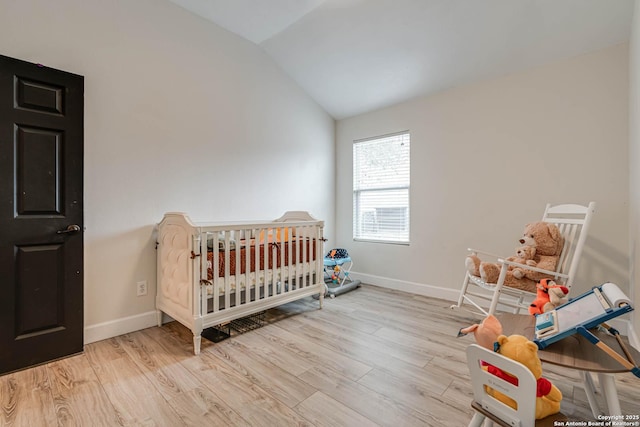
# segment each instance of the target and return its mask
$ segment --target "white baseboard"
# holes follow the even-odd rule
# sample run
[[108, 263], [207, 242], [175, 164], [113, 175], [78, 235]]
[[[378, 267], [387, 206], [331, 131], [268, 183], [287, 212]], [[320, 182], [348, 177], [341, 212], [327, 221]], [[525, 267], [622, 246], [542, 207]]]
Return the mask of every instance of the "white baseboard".
[[354, 272], [350, 272], [350, 277], [353, 279], [361, 280], [361, 282], [387, 288], [425, 296], [450, 301], [457, 301], [459, 294], [459, 290], [406, 281]]
[[[459, 289], [453, 289], [418, 283], [405, 281], [384, 277], [371, 275], [355, 272], [350, 272], [350, 278], [361, 280], [361, 282], [382, 287], [406, 292], [449, 301], [456, 302], [459, 296]], [[640, 349], [640, 342], [631, 322], [626, 319], [614, 319], [607, 322], [613, 327], [619, 331], [621, 335], [627, 336], [631, 345], [636, 349]]]
[[157, 325], [157, 313], [155, 310], [140, 314], [118, 319], [85, 327], [84, 332], [84, 344], [88, 344], [139, 330], [149, 328]]

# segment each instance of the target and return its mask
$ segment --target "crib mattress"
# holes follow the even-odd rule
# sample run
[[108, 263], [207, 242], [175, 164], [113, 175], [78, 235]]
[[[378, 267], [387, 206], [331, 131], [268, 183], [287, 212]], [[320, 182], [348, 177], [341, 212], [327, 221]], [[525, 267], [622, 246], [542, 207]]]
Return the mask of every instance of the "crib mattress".
[[[221, 296], [227, 288], [235, 291], [237, 284], [241, 289], [245, 289], [248, 283], [250, 287], [287, 281], [297, 277], [306, 276], [313, 268], [313, 262], [316, 258], [316, 250], [315, 239], [301, 239], [293, 238], [291, 242], [272, 242], [256, 245], [254, 240], [240, 242], [240, 256], [239, 275], [237, 275], [238, 249], [234, 248], [229, 250], [229, 276], [225, 276], [225, 250], [217, 251], [209, 250], [207, 254], [207, 278], [209, 282], [214, 282], [213, 267], [214, 256], [218, 255], [218, 277], [215, 281]], [[207, 285], [207, 291], [208, 295], [213, 295], [213, 285]], [[249, 253], [249, 272], [248, 277], [246, 272], [247, 262], [247, 253]], [[258, 263], [259, 269], [256, 273], [256, 247], [259, 258]], [[249, 243], [249, 251], [247, 251], [247, 243]], [[291, 248], [291, 257], [288, 255]], [[306, 249], [302, 246], [306, 244]]]
[[[255, 288], [256, 285], [263, 286], [275, 283], [295, 281], [298, 278], [306, 277], [315, 266], [311, 263], [300, 263], [290, 268], [287, 265], [281, 268], [266, 270], [261, 270], [257, 272], [250, 272], [248, 278], [246, 274], [235, 275], [231, 275], [227, 277], [221, 277], [216, 280], [215, 284], [218, 288], [218, 295], [224, 295], [228, 287], [234, 293], [238, 284], [241, 290], [247, 289], [247, 282], [250, 289]], [[206, 286], [208, 296], [214, 294], [214, 285], [210, 284]]]
[[[268, 270], [283, 267], [282, 261], [284, 261], [284, 266], [288, 266], [290, 261], [289, 250], [291, 245], [291, 264], [294, 265], [302, 263], [308, 263], [316, 259], [316, 250], [315, 239], [308, 239], [300, 240], [294, 238], [290, 245], [288, 241], [282, 242], [272, 242], [256, 245], [252, 239], [249, 243], [249, 264], [250, 272], [255, 272], [256, 262], [256, 247], [259, 247], [259, 271], [265, 271], [265, 259]], [[213, 261], [216, 251], [219, 259], [218, 277], [225, 277], [225, 251], [217, 251], [209, 250], [207, 254], [207, 280], [213, 280]], [[240, 274], [246, 274], [247, 258], [247, 241], [242, 240], [240, 244]], [[229, 254], [229, 275], [236, 275], [237, 249], [228, 250]], [[306, 255], [306, 259], [302, 260], [304, 252]], [[284, 250], [284, 260], [281, 254]], [[306, 242], [306, 248], [302, 247]], [[265, 245], [267, 248], [265, 252]]]

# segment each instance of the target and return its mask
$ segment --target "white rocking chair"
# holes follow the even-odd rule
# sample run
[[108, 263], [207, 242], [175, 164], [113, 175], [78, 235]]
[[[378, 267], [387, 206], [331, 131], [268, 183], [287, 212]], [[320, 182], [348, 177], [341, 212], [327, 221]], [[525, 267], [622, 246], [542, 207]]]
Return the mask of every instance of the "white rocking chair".
[[[527, 265], [526, 269], [547, 274], [557, 282], [570, 289], [574, 281], [578, 265], [587, 236], [591, 219], [595, 209], [595, 202], [590, 202], [588, 206], [573, 204], [564, 204], [553, 206], [547, 204], [541, 221], [556, 224], [564, 238], [564, 245], [555, 272], [533, 267]], [[536, 297], [535, 293], [529, 292], [503, 285], [509, 265], [522, 266], [508, 261], [503, 257], [475, 249], [467, 248], [471, 253], [480, 257], [484, 261], [496, 261], [502, 265], [499, 277], [496, 284], [490, 284], [483, 281], [480, 277], [474, 276], [465, 270], [465, 276], [457, 303], [450, 308], [458, 308], [467, 303], [473, 306], [485, 316], [496, 312], [500, 303], [501, 309], [505, 307], [513, 309], [513, 313], [518, 313], [522, 309], [527, 309], [532, 301]], [[480, 305], [480, 300], [489, 301], [488, 310]]]

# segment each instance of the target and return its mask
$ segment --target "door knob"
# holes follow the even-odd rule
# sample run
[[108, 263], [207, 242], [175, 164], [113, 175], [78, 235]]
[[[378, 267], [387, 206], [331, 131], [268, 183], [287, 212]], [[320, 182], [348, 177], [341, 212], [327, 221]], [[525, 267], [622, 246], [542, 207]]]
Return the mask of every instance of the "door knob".
[[74, 225], [69, 225], [66, 229], [60, 230], [57, 231], [57, 234], [62, 234], [73, 233], [77, 232], [81, 230], [81, 228], [79, 225], [73, 224]]

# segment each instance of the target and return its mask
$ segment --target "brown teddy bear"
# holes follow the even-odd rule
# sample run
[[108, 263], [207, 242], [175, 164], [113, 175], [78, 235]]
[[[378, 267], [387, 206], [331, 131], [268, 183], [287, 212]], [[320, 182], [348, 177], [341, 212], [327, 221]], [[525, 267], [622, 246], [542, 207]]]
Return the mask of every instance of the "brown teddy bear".
[[[531, 261], [535, 262], [535, 267], [551, 271], [555, 270], [564, 242], [564, 238], [555, 224], [544, 222], [536, 222], [525, 225], [523, 236], [519, 241], [522, 245], [535, 247], [535, 255]], [[544, 274], [525, 269], [507, 272], [504, 285], [534, 293], [536, 292], [536, 285], [541, 279], [550, 277]], [[496, 283], [500, 274], [501, 264], [481, 261], [476, 255], [470, 255], [465, 259], [465, 264], [470, 274], [481, 278], [487, 283]]]
[[[538, 355], [538, 348], [536, 344], [525, 337], [521, 335], [514, 335], [508, 336], [502, 335], [497, 338], [497, 352], [508, 358], [517, 361], [526, 366], [530, 370], [537, 381], [537, 386], [535, 418], [540, 419], [559, 412], [562, 398], [562, 394], [560, 390], [548, 380], [542, 376], [542, 369], [541, 362]], [[489, 372], [512, 383], [516, 384], [517, 379], [496, 367], [489, 365], [488, 368]], [[510, 406], [515, 408], [516, 402], [515, 401], [496, 390], [488, 388], [488, 393], [492, 395], [497, 399]]]
[[[523, 237], [519, 240], [522, 245], [531, 245], [536, 247], [536, 254], [534, 258], [538, 268], [550, 271], [555, 271], [559, 257], [564, 246], [564, 238], [556, 225], [551, 223], [543, 222], [537, 222], [526, 225]], [[527, 278], [537, 281], [550, 277], [542, 273], [536, 272], [528, 270], [525, 275]]]
[[[537, 265], [536, 261], [534, 260], [536, 252], [536, 248], [533, 246], [524, 245], [516, 248], [516, 256], [509, 257], [505, 260], [529, 266], [536, 267]], [[516, 278], [520, 279], [525, 276], [525, 269], [520, 267], [515, 267], [510, 265], [508, 268], [513, 274]]]

